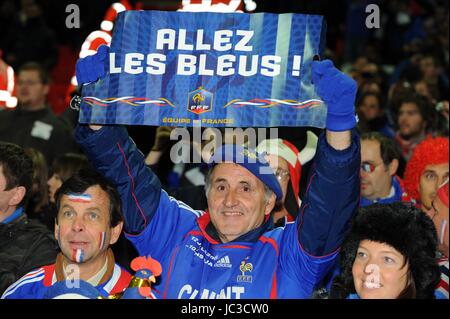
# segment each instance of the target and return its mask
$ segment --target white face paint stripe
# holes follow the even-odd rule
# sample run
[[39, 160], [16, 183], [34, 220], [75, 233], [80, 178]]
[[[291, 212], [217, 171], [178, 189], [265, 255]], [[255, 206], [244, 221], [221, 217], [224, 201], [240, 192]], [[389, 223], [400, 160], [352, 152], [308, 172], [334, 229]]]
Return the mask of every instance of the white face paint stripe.
[[70, 200], [76, 202], [88, 203], [92, 201], [92, 196], [88, 194], [78, 194], [70, 193], [72, 194], [68, 194], [69, 201]]
[[441, 224], [440, 234], [440, 238], [439, 240], [440, 244], [444, 244], [445, 233], [446, 231], [447, 224], [447, 220], [444, 219]]
[[101, 232], [100, 235], [99, 247], [101, 251], [104, 247], [106, 242], [106, 234], [105, 232]]

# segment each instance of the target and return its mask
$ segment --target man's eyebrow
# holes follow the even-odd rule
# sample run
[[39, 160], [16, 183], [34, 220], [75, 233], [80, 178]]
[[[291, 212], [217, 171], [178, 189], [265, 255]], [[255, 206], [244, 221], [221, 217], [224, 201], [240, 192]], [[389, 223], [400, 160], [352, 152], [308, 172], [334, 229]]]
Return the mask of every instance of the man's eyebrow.
[[72, 206], [68, 204], [64, 204], [61, 208], [68, 208], [73, 209], [73, 207]]
[[218, 178], [214, 180], [213, 183], [226, 182], [228, 181], [224, 178]]

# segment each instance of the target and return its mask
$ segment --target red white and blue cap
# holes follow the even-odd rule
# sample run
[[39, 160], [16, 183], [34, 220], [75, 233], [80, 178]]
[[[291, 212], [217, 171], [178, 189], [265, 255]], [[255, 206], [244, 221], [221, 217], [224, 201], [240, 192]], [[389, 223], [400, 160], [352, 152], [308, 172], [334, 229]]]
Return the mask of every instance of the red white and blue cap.
[[265, 158], [263, 154], [258, 153], [253, 149], [233, 144], [225, 144], [216, 150], [210, 159], [208, 165], [211, 168], [220, 163], [227, 163], [225, 162], [234, 163], [240, 165], [249, 171], [270, 189], [275, 193], [277, 201], [281, 201], [283, 196], [281, 187], [272, 169]]

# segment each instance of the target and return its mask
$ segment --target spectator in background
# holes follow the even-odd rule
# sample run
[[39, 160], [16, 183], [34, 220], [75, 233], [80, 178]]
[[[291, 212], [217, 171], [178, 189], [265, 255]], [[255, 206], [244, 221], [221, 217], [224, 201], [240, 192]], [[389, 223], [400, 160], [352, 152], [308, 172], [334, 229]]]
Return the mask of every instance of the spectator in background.
[[42, 14], [43, 10], [38, 0], [21, 0], [21, 9], [14, 19], [12, 23], [7, 30], [3, 44], [5, 53], [5, 61], [12, 66], [16, 70], [26, 63], [33, 61], [40, 63], [45, 69], [50, 70], [56, 64], [57, 56], [56, 39], [54, 33], [46, 24]]
[[47, 72], [38, 64], [34, 63], [30, 63], [25, 65], [19, 70], [17, 78], [17, 89], [18, 107], [12, 110], [8, 110], [0, 113], [0, 141], [11, 142], [26, 148], [30, 147], [39, 150], [45, 157], [49, 166], [57, 155], [67, 153], [76, 149], [70, 129], [54, 115], [46, 103], [47, 94], [49, 89], [49, 77]]
[[448, 231], [449, 227], [448, 223], [449, 217], [449, 186], [448, 188], [449, 181], [447, 180], [439, 189], [432, 203], [432, 207], [427, 213], [433, 221], [438, 233], [439, 244], [438, 249], [438, 261], [441, 272], [441, 280], [437, 288], [437, 292], [443, 295], [443, 298], [449, 299], [449, 264], [448, 260], [449, 252], [449, 238]]
[[48, 168], [44, 157], [41, 152], [31, 148], [29, 148], [24, 151], [31, 159], [33, 163], [33, 174], [31, 194], [28, 205], [25, 212], [30, 219], [35, 219], [47, 226], [51, 231], [53, 228], [54, 218], [47, 218], [52, 215], [49, 211], [49, 204], [47, 183], [48, 177]]
[[402, 180], [396, 175], [401, 160], [401, 156], [397, 146], [393, 140], [388, 138], [377, 132], [366, 133], [361, 135], [361, 206], [364, 207], [376, 203], [390, 203], [402, 200], [405, 195]]
[[358, 99], [357, 106], [357, 112], [359, 119], [358, 125], [357, 127], [360, 133], [377, 131], [390, 138], [392, 138], [395, 136], [395, 132], [392, 126], [389, 122], [388, 116], [385, 111], [384, 104], [379, 94], [369, 92], [364, 94]]
[[426, 138], [427, 134], [432, 132], [434, 127], [436, 112], [429, 104], [426, 98], [416, 94], [408, 95], [402, 98], [399, 106], [397, 119], [398, 129], [396, 136], [396, 140], [400, 145], [404, 159], [408, 161], [415, 147]]
[[73, 174], [81, 169], [85, 169], [91, 167], [87, 159], [84, 155], [75, 153], [67, 153], [58, 157], [53, 161], [52, 166], [52, 174], [46, 183], [48, 186], [48, 198], [51, 203], [55, 203], [55, 196], [56, 192], [66, 180], [68, 180]]
[[448, 99], [448, 93], [449, 81], [447, 75], [441, 70], [435, 57], [431, 54], [426, 54], [421, 57], [419, 64], [423, 79], [427, 84], [429, 88], [433, 89], [439, 93], [438, 99]]
[[283, 196], [281, 202], [277, 204], [271, 213], [275, 224], [281, 226], [285, 225], [285, 221], [294, 222], [301, 204], [300, 195], [300, 182], [302, 171], [302, 167], [313, 158], [316, 152], [318, 137], [309, 130], [307, 133], [307, 141], [305, 146], [301, 152], [289, 141], [281, 139], [268, 139], [261, 141], [255, 150], [259, 153], [266, 153], [268, 163], [274, 171], [282, 190]]
[[410, 160], [407, 164], [404, 177], [404, 181], [406, 190], [419, 207], [426, 211], [432, 209], [431, 204], [435, 197], [438, 189], [449, 176], [449, 142], [448, 138], [442, 137], [433, 138], [429, 137], [417, 146]]
[[43, 265], [53, 263], [58, 252], [58, 246], [52, 234], [43, 225], [28, 219], [24, 212], [31, 194], [33, 170], [33, 163], [21, 147], [13, 144], [0, 142], [0, 265], [0, 294], [11, 284], [30, 271]]

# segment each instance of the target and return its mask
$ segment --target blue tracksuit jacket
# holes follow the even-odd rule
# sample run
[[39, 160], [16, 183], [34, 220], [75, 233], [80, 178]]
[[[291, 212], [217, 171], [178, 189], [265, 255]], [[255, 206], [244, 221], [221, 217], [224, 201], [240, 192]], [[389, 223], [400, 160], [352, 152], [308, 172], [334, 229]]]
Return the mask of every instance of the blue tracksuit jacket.
[[193, 210], [185, 204], [172, 198], [163, 190], [157, 177], [144, 163], [144, 158], [123, 127], [104, 127], [98, 131], [92, 131], [86, 126], [79, 126], [76, 131], [76, 138], [95, 168], [116, 184], [121, 195], [127, 238], [134, 244], [140, 255], [150, 255], [161, 263], [163, 271], [154, 287], [157, 298], [309, 298], [316, 285], [330, 269], [349, 226], [350, 219], [358, 209], [360, 195], [359, 190], [359, 176], [360, 158], [359, 137], [353, 132], [351, 148], [337, 152], [327, 144], [324, 134], [319, 139], [317, 154], [305, 197], [296, 221], [275, 229], [270, 218], [260, 227], [228, 243], [219, 243], [214, 227], [210, 222], [208, 213]]

